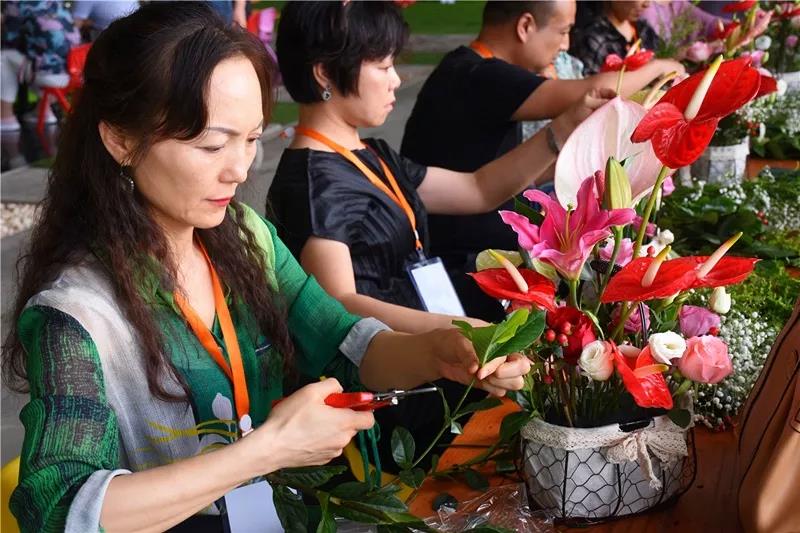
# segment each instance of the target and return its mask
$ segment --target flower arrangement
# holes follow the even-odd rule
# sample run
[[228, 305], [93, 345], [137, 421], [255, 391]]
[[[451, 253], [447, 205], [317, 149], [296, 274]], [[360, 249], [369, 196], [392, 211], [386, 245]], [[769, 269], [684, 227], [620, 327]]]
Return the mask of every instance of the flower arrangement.
[[[726, 306], [724, 287], [745, 280], [758, 259], [725, 256], [742, 234], [731, 237], [708, 256], [675, 257], [669, 244], [670, 235], [649, 224], [665, 192], [664, 186], [673, 170], [691, 163], [707, 146], [720, 120], [755, 97], [761, 85], [761, 75], [744, 59], [722, 62], [721, 56], [707, 69], [672, 87], [649, 112], [635, 103], [617, 98], [602, 108], [576, 130], [564, 146], [556, 167], [556, 200], [538, 190], [526, 191], [525, 198], [540, 205], [543, 213], [501, 211], [501, 218], [517, 232], [520, 249], [518, 258], [496, 254], [497, 264], [472, 276], [485, 292], [509, 302], [509, 309], [532, 308], [544, 313], [546, 328], [529, 353], [534, 363], [525, 391], [516, 397], [530, 416], [563, 426], [592, 427], [665, 413], [685, 427], [690, 420], [688, 411], [678, 407], [680, 398], [699, 384], [716, 384], [734, 371], [727, 345], [720, 336], [720, 318], [708, 309], [686, 305], [693, 289], [716, 288], [716, 307]], [[473, 341], [480, 336], [480, 328], [460, 325]]]

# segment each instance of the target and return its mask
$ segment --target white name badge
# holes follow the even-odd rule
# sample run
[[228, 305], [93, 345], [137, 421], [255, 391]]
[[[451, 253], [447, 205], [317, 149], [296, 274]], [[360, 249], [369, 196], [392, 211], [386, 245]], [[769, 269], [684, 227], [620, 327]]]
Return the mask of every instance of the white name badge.
[[464, 310], [440, 258], [436, 257], [420, 261], [411, 265], [407, 269], [418, 295], [426, 310], [430, 312], [459, 316], [464, 316]]
[[273, 489], [265, 480], [257, 483], [243, 486], [233, 490], [224, 496], [226, 507], [229, 533], [283, 533], [284, 529], [281, 524], [273, 500]]

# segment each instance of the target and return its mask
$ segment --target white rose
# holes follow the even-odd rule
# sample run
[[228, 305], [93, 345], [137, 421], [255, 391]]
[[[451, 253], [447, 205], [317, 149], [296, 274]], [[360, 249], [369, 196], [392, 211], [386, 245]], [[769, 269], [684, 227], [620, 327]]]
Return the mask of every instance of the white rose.
[[763, 35], [756, 38], [755, 43], [755, 47], [760, 50], [765, 51], [770, 49], [771, 43], [771, 39], [768, 35]]
[[783, 96], [786, 92], [788, 90], [788, 86], [787, 82], [783, 79], [778, 79], [776, 84], [777, 86], [777, 93], [776, 91], [777, 96]]
[[597, 340], [587, 344], [583, 349], [577, 365], [594, 381], [604, 381], [609, 379], [614, 369], [614, 365], [611, 346], [608, 342]]
[[709, 303], [711, 310], [719, 314], [725, 314], [729, 312], [731, 308], [731, 297], [726, 291], [724, 287], [716, 287], [713, 291], [709, 301]]
[[652, 356], [656, 360], [661, 363], [670, 364], [671, 359], [680, 358], [686, 350], [686, 342], [682, 336], [674, 332], [670, 331], [669, 332], [657, 333], [650, 336], [648, 342]]

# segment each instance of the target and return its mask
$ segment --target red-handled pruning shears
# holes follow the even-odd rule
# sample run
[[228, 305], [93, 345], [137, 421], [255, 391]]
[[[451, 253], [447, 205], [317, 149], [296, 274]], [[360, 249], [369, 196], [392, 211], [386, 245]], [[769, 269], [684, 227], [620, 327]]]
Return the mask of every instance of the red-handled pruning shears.
[[324, 402], [331, 407], [344, 408], [349, 408], [358, 411], [365, 411], [372, 410], [391, 405], [397, 405], [400, 399], [413, 395], [434, 392], [438, 392], [438, 387], [433, 386], [429, 387], [410, 390], [393, 390], [379, 393], [365, 392], [335, 393], [328, 396]]

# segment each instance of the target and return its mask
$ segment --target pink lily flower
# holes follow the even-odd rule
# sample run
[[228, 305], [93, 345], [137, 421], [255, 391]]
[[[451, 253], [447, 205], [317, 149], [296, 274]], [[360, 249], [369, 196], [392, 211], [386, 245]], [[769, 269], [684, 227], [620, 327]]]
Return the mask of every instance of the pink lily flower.
[[602, 210], [594, 190], [595, 186], [594, 177], [584, 179], [577, 196], [577, 207], [566, 210], [555, 200], [540, 190], [530, 190], [523, 193], [526, 198], [542, 205], [545, 211], [545, 217], [540, 227], [532, 224], [525, 216], [511, 211], [499, 211], [503, 221], [511, 226], [518, 236], [519, 245], [533, 257], [548, 262], [567, 280], [577, 280], [586, 261], [595, 245], [611, 235], [610, 227], [625, 225], [631, 222], [635, 215], [635, 211], [629, 208], [608, 210]]
[[631, 134], [647, 112], [643, 106], [632, 101], [616, 97], [595, 111], [574, 130], [565, 143], [556, 163], [554, 180], [556, 195], [562, 206], [575, 205], [579, 188], [584, 178], [592, 175], [597, 171], [605, 168], [609, 157], [613, 156], [619, 161], [625, 161], [625, 169], [630, 182], [632, 203], [634, 205], [651, 191], [662, 165], [656, 156], [651, 144], [633, 144], [630, 139]]

